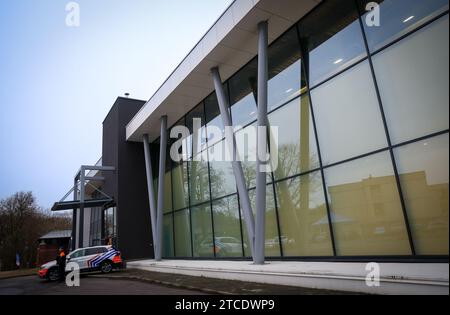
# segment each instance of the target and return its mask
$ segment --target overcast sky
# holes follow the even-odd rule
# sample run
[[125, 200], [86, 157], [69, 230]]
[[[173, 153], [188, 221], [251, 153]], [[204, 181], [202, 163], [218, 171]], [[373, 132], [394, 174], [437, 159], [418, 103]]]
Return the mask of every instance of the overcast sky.
[[66, 26], [66, 6], [69, 1], [61, 0], [0, 0], [0, 195], [0, 199], [19, 191], [33, 191], [40, 205], [48, 208], [69, 190], [75, 173], [81, 164], [94, 164], [101, 155], [102, 121], [117, 97], [127, 92], [134, 98], [148, 100], [156, 90], [233, 0], [76, 0], [80, 8], [80, 27], [70, 27]]

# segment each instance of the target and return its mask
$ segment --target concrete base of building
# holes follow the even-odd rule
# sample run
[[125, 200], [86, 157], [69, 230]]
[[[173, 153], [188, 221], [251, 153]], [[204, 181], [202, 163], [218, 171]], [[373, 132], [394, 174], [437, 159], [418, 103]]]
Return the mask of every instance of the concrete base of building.
[[308, 262], [290, 262], [272, 261], [262, 265], [254, 265], [248, 261], [221, 261], [177, 260], [166, 260], [159, 262], [152, 260], [143, 260], [139, 261], [129, 262], [126, 267], [130, 268], [158, 272], [178, 274], [232, 280], [281, 285], [295, 286], [307, 288], [334, 290], [375, 294], [394, 295], [398, 294], [405, 295], [449, 295], [449, 264], [421, 263], [379, 263], [380, 277], [379, 286], [368, 286], [366, 279], [370, 271], [366, 271], [367, 263]]

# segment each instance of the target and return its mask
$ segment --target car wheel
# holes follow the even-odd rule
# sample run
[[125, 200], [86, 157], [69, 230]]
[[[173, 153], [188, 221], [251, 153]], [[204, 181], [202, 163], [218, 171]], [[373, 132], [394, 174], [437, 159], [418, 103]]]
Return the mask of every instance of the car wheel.
[[100, 271], [103, 273], [108, 273], [112, 271], [113, 267], [111, 262], [109, 261], [105, 261], [101, 264], [100, 269]]
[[54, 267], [55, 268], [51, 268], [48, 272], [48, 280], [53, 282], [59, 280], [59, 272], [58, 268]]

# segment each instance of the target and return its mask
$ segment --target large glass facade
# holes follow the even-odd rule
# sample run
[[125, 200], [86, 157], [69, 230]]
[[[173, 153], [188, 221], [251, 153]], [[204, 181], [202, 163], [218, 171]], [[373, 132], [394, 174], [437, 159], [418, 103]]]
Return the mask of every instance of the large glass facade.
[[[449, 238], [449, 218], [448, 167], [449, 159], [448, 0], [378, 0], [381, 17], [380, 27], [368, 27], [367, 0], [329, 0], [321, 3], [294, 26], [269, 46], [269, 125], [278, 128], [277, 139], [272, 131], [268, 133], [268, 142], [278, 144], [278, 168], [267, 174], [267, 195], [265, 250], [267, 256], [275, 259], [285, 257], [302, 259], [340, 257], [407, 257], [448, 256]], [[202, 118], [198, 139], [188, 138], [190, 156], [181, 163], [168, 162], [170, 169], [166, 175], [166, 189], [164, 227], [164, 255], [168, 258], [204, 257], [210, 259], [250, 257], [250, 247], [231, 162], [221, 160], [226, 154], [222, 122], [216, 96], [213, 92], [179, 122], [194, 131], [193, 118]], [[257, 59], [256, 57], [224, 83], [233, 125], [242, 127], [236, 134], [239, 153], [244, 157], [243, 168], [250, 199], [255, 209], [256, 142], [252, 141], [251, 127], [256, 126], [257, 104]], [[197, 154], [207, 156], [206, 160], [195, 160]]]

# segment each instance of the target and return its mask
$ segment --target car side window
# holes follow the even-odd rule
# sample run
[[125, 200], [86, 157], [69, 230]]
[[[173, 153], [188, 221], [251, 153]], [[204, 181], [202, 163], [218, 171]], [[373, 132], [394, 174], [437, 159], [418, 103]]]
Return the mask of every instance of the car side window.
[[78, 258], [84, 256], [85, 250], [80, 250], [76, 251], [72, 254], [69, 256], [72, 258]]

